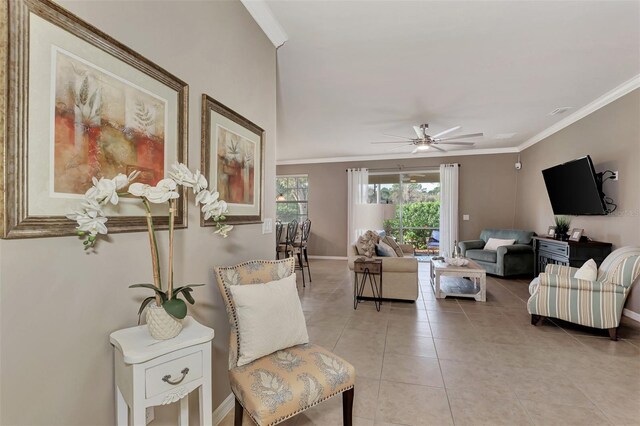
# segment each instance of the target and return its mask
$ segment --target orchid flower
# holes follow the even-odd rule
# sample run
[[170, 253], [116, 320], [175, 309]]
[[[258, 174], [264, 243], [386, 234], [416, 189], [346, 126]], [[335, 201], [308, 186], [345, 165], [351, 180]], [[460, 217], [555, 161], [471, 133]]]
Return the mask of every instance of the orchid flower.
[[149, 202], [158, 204], [166, 202], [171, 199], [175, 199], [179, 198], [179, 194], [176, 190], [177, 184], [174, 180], [169, 178], [165, 178], [158, 182], [155, 187], [150, 187], [145, 195], [145, 197]]
[[78, 223], [77, 231], [84, 232], [88, 232], [91, 236], [95, 236], [98, 234], [107, 234], [108, 230], [105, 224], [108, 220], [106, 217], [99, 215], [98, 211], [93, 210], [91, 211], [86, 211], [84, 215], [79, 215], [76, 220]]

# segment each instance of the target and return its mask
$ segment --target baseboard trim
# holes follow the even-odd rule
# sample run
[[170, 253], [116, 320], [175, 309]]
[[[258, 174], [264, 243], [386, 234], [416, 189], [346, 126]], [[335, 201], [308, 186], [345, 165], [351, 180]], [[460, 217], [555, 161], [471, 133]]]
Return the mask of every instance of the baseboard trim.
[[345, 256], [328, 256], [312, 255], [307, 256], [311, 259], [326, 260], [346, 260], [349, 259]]
[[625, 308], [624, 310], [623, 308], [623, 315], [637, 322], [640, 322], [640, 314], [637, 313]]
[[218, 426], [227, 415], [234, 407], [235, 403], [235, 399], [233, 393], [230, 393], [226, 399], [214, 410], [212, 417], [212, 424]]

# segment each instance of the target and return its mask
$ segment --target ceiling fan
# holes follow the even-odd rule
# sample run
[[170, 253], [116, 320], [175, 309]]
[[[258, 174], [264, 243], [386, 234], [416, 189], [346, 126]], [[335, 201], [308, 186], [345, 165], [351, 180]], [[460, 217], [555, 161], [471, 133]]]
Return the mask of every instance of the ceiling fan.
[[384, 135], [392, 137], [402, 140], [400, 141], [370, 142], [373, 144], [402, 144], [391, 150], [396, 150], [411, 146], [416, 146], [411, 153], [414, 154], [421, 152], [425, 152], [432, 148], [439, 151], [448, 152], [437, 145], [457, 145], [472, 146], [476, 144], [473, 142], [458, 141], [458, 139], [464, 139], [483, 136], [483, 133], [477, 133], [445, 137], [441, 137], [462, 128], [459, 125], [432, 136], [425, 134], [428, 128], [428, 124], [423, 124], [419, 126], [412, 126], [417, 136], [416, 138], [410, 138], [386, 134]]

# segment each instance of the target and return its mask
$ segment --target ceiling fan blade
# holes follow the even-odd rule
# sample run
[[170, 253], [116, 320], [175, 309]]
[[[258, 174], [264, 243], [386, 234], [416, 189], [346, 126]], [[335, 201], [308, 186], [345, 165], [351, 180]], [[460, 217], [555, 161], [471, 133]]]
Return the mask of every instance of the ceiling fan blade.
[[472, 142], [452, 141], [450, 142], [438, 142], [439, 144], [446, 145], [446, 144], [451, 145], [466, 145], [471, 146], [476, 144], [473, 142]]
[[439, 147], [434, 144], [431, 144], [430, 147], [439, 151], [443, 152], [447, 152], [447, 151]]
[[413, 143], [409, 143], [407, 144], [401, 145], [387, 150], [387, 152], [394, 151], [413, 145]]
[[399, 139], [408, 140], [412, 140], [412, 138], [404, 137], [399, 136], [390, 134], [383, 133], [383, 135]]
[[435, 140], [439, 142], [442, 141], [458, 139], [466, 138], [477, 137], [483, 136], [483, 133], [472, 133], [474, 134], [470, 134], [455, 136], [448, 137], [446, 138], [441, 138]]
[[456, 126], [432, 136], [432, 139], [435, 139], [449, 133], [459, 129], [462, 127], [460, 126]]
[[411, 143], [410, 140], [407, 140], [403, 141], [381, 141], [369, 142], [372, 144], [398, 144], [398, 143], [402, 144], [406, 144]]
[[413, 128], [416, 134], [419, 139], [424, 139], [425, 137], [425, 135], [422, 128], [419, 126], [414, 125]]
[[420, 150], [418, 148], [414, 149], [411, 153], [411, 154], [415, 154], [419, 152]]

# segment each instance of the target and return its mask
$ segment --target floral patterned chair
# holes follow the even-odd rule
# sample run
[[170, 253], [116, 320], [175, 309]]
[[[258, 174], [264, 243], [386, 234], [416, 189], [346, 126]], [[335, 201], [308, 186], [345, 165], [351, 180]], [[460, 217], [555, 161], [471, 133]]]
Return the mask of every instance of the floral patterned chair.
[[530, 297], [528, 301], [528, 310], [532, 317], [531, 321], [533, 325], [541, 324], [545, 316], [600, 329], [608, 329], [611, 340], [617, 340], [617, 329], [619, 325], [625, 301], [634, 283], [640, 275], [640, 247], [625, 247], [616, 250], [610, 254], [599, 267], [597, 281], [590, 281], [573, 278], [578, 268], [552, 264], [546, 266], [545, 272], [539, 275], [530, 285]]
[[355, 368], [347, 362], [324, 348], [310, 343], [285, 349], [263, 357], [241, 367], [237, 366], [240, 341], [237, 323], [237, 316], [229, 287], [235, 285], [263, 283], [284, 278], [294, 273], [295, 263], [294, 257], [275, 261], [259, 260], [246, 262], [235, 266], [215, 268], [217, 282], [225, 303], [230, 326], [229, 359], [229, 377], [232, 391], [235, 397], [235, 426], [242, 426], [242, 418], [245, 410], [255, 424], [262, 426], [277, 424], [327, 399], [339, 394], [343, 394], [343, 425], [352, 425], [352, 411], [354, 392]]

